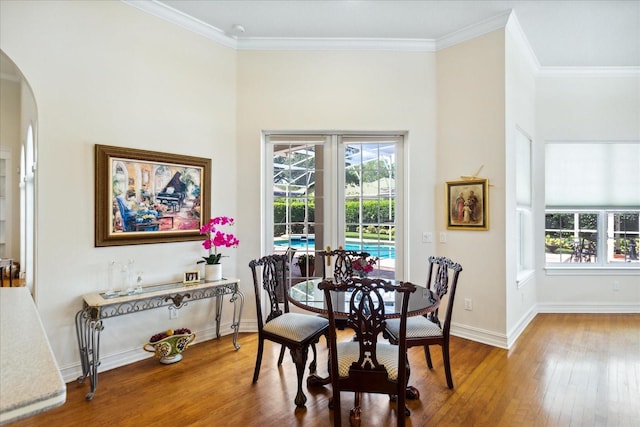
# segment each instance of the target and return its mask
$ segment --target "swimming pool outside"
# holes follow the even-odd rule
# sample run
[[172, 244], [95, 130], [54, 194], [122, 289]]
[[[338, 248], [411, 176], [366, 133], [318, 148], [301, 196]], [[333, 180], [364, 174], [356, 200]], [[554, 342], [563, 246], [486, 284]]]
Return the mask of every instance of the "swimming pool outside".
[[[373, 257], [377, 257], [381, 259], [395, 259], [395, 247], [392, 241], [390, 244], [374, 242], [345, 241], [345, 249], [359, 251], [368, 253]], [[293, 237], [287, 240], [275, 240], [274, 244], [276, 248], [283, 249], [290, 247], [297, 249], [315, 249], [315, 238], [310, 238]]]

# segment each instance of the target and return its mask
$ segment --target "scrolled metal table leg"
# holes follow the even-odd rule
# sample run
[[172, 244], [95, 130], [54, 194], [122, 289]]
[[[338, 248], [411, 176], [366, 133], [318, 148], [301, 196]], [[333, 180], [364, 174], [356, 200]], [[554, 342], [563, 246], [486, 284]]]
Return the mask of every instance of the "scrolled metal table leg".
[[98, 368], [100, 364], [99, 354], [100, 340], [100, 333], [104, 328], [101, 320], [92, 318], [89, 309], [80, 310], [76, 315], [76, 331], [83, 374], [76, 380], [81, 384], [85, 378], [89, 377], [90, 383], [90, 392], [85, 396], [86, 400], [92, 400], [96, 392], [98, 381]]
[[222, 312], [223, 295], [216, 295], [216, 309], [215, 313], [216, 325], [216, 338], [219, 339], [220, 337], [220, 323]]
[[[244, 295], [241, 291], [236, 289], [236, 291], [232, 295], [230, 300], [234, 305], [233, 318], [233, 322], [230, 328], [234, 329], [233, 344], [237, 351], [240, 347], [237, 342], [238, 338], [240, 324], [241, 318], [244, 302]], [[239, 308], [238, 305], [238, 300], [239, 302]]]

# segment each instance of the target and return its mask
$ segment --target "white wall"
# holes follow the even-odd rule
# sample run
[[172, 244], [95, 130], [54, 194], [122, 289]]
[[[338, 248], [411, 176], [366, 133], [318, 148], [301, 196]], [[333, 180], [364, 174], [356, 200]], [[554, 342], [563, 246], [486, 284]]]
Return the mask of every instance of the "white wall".
[[[535, 274], [531, 274], [529, 278], [518, 285], [517, 250], [519, 232], [517, 224], [516, 197], [516, 136], [518, 131], [535, 140], [535, 92], [536, 88], [534, 64], [518, 26], [512, 14], [505, 32], [505, 86], [506, 90], [505, 127], [505, 248], [506, 321], [507, 347], [512, 344], [535, 314], [536, 294], [536, 285]], [[532, 255], [535, 251], [534, 239], [524, 241]], [[532, 217], [538, 215], [534, 210]]]
[[[538, 161], [536, 170], [541, 172], [536, 177], [536, 187], [544, 189], [544, 141], [561, 140], [571, 141], [616, 140], [640, 140], [640, 76], [603, 76], [583, 74], [571, 75], [543, 75], [538, 80], [536, 111], [537, 123], [535, 150]], [[592, 274], [554, 275], [544, 269], [544, 260], [540, 258], [537, 265], [538, 275], [538, 298], [539, 310], [556, 312], [569, 311], [594, 312], [636, 310], [640, 305], [640, 274], [637, 270], [624, 273], [608, 271], [597, 275]], [[544, 216], [540, 216], [536, 225], [537, 253], [544, 253]], [[539, 191], [535, 203], [544, 209], [544, 191]], [[620, 281], [620, 291], [613, 291], [613, 280]]]
[[[31, 85], [38, 106], [39, 134], [37, 270], [36, 302], [56, 358], [67, 379], [78, 373], [79, 361], [74, 328], [74, 315], [82, 306], [81, 294], [104, 290], [108, 261], [133, 259], [150, 282], [180, 279], [184, 270], [192, 269], [203, 250], [198, 242], [94, 248], [94, 175], [93, 154], [94, 144], [104, 144], [213, 158], [212, 214], [236, 215], [236, 153], [234, 149], [236, 113], [235, 98], [236, 55], [234, 51], [119, 2], [0, 2], [0, 47], [19, 67]], [[102, 343], [103, 369], [118, 364], [118, 358], [149, 356], [139, 348], [152, 334], [171, 327], [190, 327], [206, 336], [214, 325], [211, 317], [213, 310], [210, 301], [201, 301], [180, 312], [180, 319], [170, 320], [167, 310], [161, 309], [107, 320]], [[234, 251], [226, 274], [235, 275]]]
[[[438, 113], [438, 125], [436, 210], [438, 229], [447, 232], [447, 243], [439, 244], [438, 253], [451, 258], [463, 266], [454, 306], [453, 319], [455, 333], [504, 346], [506, 342], [505, 221], [505, 42], [504, 31], [500, 30], [437, 52]], [[489, 179], [489, 231], [446, 230], [445, 182], [460, 180], [462, 175], [471, 175], [483, 165], [480, 177]], [[472, 300], [473, 311], [465, 311], [463, 302], [466, 297]]]

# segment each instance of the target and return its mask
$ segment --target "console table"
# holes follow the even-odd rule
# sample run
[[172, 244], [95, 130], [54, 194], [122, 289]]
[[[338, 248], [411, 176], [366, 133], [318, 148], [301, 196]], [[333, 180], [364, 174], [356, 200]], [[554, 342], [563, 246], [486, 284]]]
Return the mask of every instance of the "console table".
[[188, 305], [188, 301], [193, 301], [208, 298], [216, 298], [215, 318], [216, 322], [216, 337], [220, 338], [220, 321], [222, 309], [223, 295], [231, 295], [230, 302], [234, 303], [233, 320], [231, 327], [234, 331], [233, 344], [236, 350], [240, 348], [237, 342], [240, 322], [244, 301], [244, 294], [238, 289], [239, 279], [224, 278], [217, 281], [202, 281], [186, 286], [181, 282], [162, 284], [144, 287], [140, 290], [128, 293], [116, 292], [111, 294], [104, 292], [91, 293], [83, 295], [83, 309], [76, 314], [75, 323], [79, 350], [83, 374], [76, 380], [81, 383], [89, 376], [90, 382], [90, 391], [86, 396], [86, 400], [91, 400], [96, 392], [98, 380], [98, 368], [100, 364], [100, 333], [104, 329], [103, 320], [112, 317], [134, 313], [166, 306], [178, 309]]

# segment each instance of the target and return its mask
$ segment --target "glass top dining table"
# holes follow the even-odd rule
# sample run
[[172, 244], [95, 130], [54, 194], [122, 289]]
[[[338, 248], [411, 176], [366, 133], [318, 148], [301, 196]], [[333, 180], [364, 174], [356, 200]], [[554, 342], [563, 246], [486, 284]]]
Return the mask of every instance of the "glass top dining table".
[[[327, 316], [328, 312], [324, 292], [318, 289], [318, 284], [323, 280], [320, 278], [312, 278], [289, 286], [288, 298], [291, 303], [299, 308]], [[440, 301], [438, 297], [431, 290], [416, 284], [416, 291], [410, 294], [408, 312], [407, 317], [422, 315], [434, 311], [439, 307]], [[385, 306], [385, 318], [395, 318], [400, 317], [401, 303], [402, 296], [394, 291], [389, 292], [382, 292]], [[338, 293], [332, 296], [336, 298], [333, 302], [336, 317], [346, 317], [348, 309], [349, 292], [345, 293]], [[397, 281], [390, 280], [391, 284]]]
[[[318, 290], [318, 284], [324, 279], [318, 278], [312, 278], [290, 285], [287, 297], [292, 304], [305, 310], [323, 315], [328, 315], [328, 310], [325, 300], [324, 291]], [[428, 288], [416, 285], [417, 290], [410, 295], [407, 317], [423, 315], [436, 310], [440, 304], [440, 299]], [[400, 317], [402, 297], [399, 293], [393, 291], [382, 293], [385, 306], [385, 318], [396, 318]], [[348, 292], [331, 295], [338, 299], [332, 302], [337, 320], [347, 318], [349, 296]], [[307, 386], [316, 387], [330, 384], [330, 377], [322, 377], [314, 373], [307, 377]], [[406, 395], [407, 399], [419, 399], [419, 391], [414, 387], [407, 384]], [[391, 284], [397, 282], [390, 279]]]

